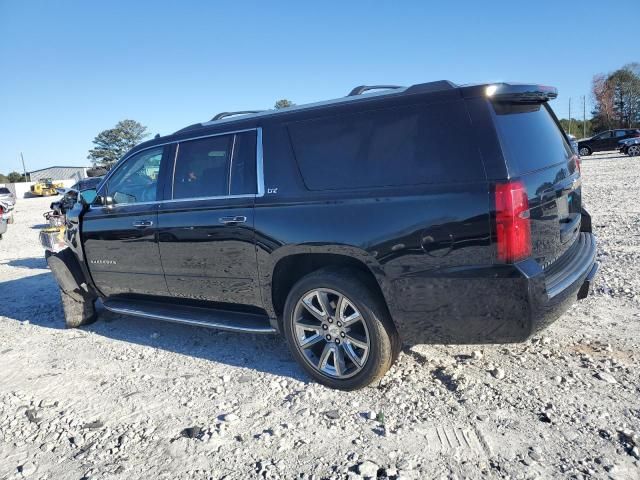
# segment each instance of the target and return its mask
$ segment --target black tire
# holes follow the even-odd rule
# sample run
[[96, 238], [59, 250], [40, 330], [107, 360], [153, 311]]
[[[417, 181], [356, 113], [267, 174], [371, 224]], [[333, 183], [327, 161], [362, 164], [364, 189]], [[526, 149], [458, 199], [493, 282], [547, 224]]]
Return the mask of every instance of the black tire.
[[585, 146], [583, 147], [579, 147], [579, 155], [582, 156], [588, 156], [592, 155], [593, 152], [591, 148]]
[[[396, 360], [401, 348], [400, 337], [392, 321], [387, 308], [379, 293], [374, 293], [374, 289], [368, 287], [368, 279], [356, 270], [346, 269], [327, 268], [310, 273], [297, 282], [290, 291], [285, 304], [283, 316], [283, 329], [290, 350], [294, 358], [313, 379], [330, 388], [344, 390], [356, 390], [367, 386], [383, 377]], [[370, 343], [369, 351], [362, 369], [349, 378], [336, 378], [325, 374], [311, 365], [301, 351], [295, 336], [294, 317], [296, 305], [306, 294], [315, 289], [330, 289], [343, 295], [357, 307], [368, 331]]]
[[75, 328], [95, 322], [96, 318], [95, 305], [95, 298], [87, 294], [83, 294], [79, 292], [74, 292], [66, 293], [60, 289], [60, 294], [65, 317], [65, 324], [67, 328]]

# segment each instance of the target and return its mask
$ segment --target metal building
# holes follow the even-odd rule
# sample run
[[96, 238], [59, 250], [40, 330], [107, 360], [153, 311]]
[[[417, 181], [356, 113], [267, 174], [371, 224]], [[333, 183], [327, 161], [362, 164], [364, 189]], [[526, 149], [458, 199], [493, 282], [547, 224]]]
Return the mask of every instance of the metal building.
[[79, 180], [87, 177], [86, 170], [87, 172], [88, 167], [60, 166], [52, 166], [47, 168], [32, 171], [28, 173], [29, 179], [32, 182], [36, 182], [42, 179], [63, 180], [68, 179]]

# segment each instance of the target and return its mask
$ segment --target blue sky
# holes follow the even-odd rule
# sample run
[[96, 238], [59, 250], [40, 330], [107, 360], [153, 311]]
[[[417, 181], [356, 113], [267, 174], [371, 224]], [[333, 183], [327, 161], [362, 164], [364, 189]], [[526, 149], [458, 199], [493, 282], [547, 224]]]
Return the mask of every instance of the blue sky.
[[[355, 85], [381, 83], [412, 84], [441, 79], [462, 83], [506, 80], [545, 83], [559, 87], [560, 96], [552, 105], [560, 116], [567, 116], [569, 96], [578, 107], [581, 95], [589, 95], [592, 76], [640, 59], [640, 54], [632, 49], [628, 29], [618, 22], [623, 11], [638, 11], [635, 1], [617, 1], [614, 9], [601, 2], [580, 1], [494, 2], [486, 1], [416, 2], [300, 2], [236, 1], [224, 2], [112, 0], [108, 2], [0, 0], [0, 173], [20, 169], [19, 153], [23, 151], [28, 171], [51, 165], [88, 165], [87, 152], [96, 133], [128, 117], [147, 125], [151, 133], [167, 134], [193, 122], [208, 120], [219, 111], [270, 108], [277, 99], [286, 97], [299, 104], [343, 96]], [[604, 38], [589, 37], [599, 31]]]

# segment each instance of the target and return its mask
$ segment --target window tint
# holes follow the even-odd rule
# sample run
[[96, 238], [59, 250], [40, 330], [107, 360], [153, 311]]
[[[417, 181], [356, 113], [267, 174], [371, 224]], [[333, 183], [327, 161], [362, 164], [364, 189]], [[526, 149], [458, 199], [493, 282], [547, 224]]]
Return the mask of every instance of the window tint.
[[7, 194], [11, 193], [9, 189], [5, 187], [0, 187], [0, 194]]
[[[248, 194], [256, 194], [256, 131], [231, 135], [216, 136], [203, 139], [188, 141], [179, 144], [174, 176], [173, 193], [173, 199], [196, 198]], [[231, 169], [231, 178], [228, 176]]]
[[189, 141], [179, 144], [174, 174], [173, 199], [193, 198], [217, 196], [224, 196], [228, 194], [228, 177], [229, 165], [233, 144], [234, 135], [224, 135]]
[[231, 174], [230, 195], [257, 194], [256, 163], [257, 132], [253, 131], [250, 132], [244, 132], [236, 135], [231, 170]]
[[114, 204], [148, 202], [157, 200], [157, 187], [158, 177], [163, 151], [163, 147], [153, 148], [137, 154], [128, 159], [125, 164], [118, 168], [117, 170], [109, 180], [107, 187], [107, 194], [112, 197]]
[[615, 137], [621, 137], [625, 136], [629, 134], [627, 131], [623, 130], [619, 130], [615, 131]]
[[443, 104], [421, 105], [398, 107], [300, 122], [288, 125], [295, 153], [305, 184], [311, 190], [325, 190], [392, 186], [447, 182], [457, 182], [484, 179], [484, 171], [478, 152], [469, 135], [470, 126], [464, 102], [460, 101]]
[[567, 162], [573, 153], [563, 134], [545, 105], [507, 104], [493, 103], [494, 118], [504, 154], [509, 165], [510, 172], [517, 174], [522, 174], [543, 168], [563, 162]]
[[612, 132], [611, 131], [607, 131], [600, 134], [595, 137], [596, 140], [602, 140], [613, 137], [612, 136]]

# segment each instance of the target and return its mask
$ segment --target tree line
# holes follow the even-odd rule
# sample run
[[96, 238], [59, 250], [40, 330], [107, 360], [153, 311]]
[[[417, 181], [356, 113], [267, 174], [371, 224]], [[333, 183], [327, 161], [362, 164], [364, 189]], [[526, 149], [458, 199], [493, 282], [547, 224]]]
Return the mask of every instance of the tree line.
[[607, 130], [617, 128], [635, 128], [640, 127], [640, 63], [629, 63], [612, 73], [595, 75], [592, 82], [592, 94], [594, 102], [594, 107], [592, 121], [595, 131]]

